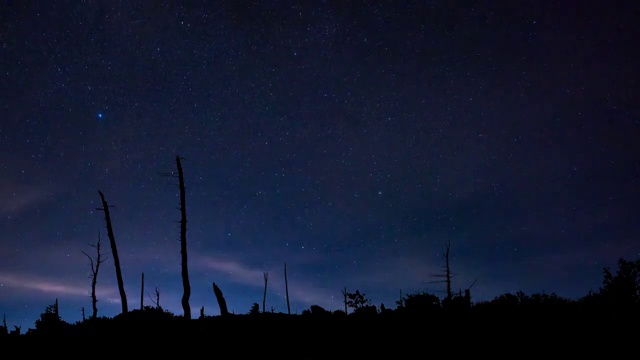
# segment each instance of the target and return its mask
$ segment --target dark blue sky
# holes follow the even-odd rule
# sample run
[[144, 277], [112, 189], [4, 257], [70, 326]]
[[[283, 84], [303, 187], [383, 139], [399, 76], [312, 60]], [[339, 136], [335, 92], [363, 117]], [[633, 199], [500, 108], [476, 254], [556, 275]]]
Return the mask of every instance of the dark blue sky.
[[426, 283], [442, 272], [444, 248], [450, 242], [454, 290], [465, 289], [477, 278], [471, 294], [475, 302], [518, 290], [578, 298], [601, 286], [602, 268], [640, 255], [639, 190], [640, 82], [636, 2], [562, 2], [540, 1], [452, 3], [448, 1], [300, 1], [136, 2], [91, 1], [87, 2], [1, 2], [0, 16], [0, 312], [6, 313], [8, 326], [32, 327], [39, 314], [58, 297], [62, 319], [74, 323], [91, 310], [88, 254], [100, 234], [107, 259], [98, 273], [98, 315], [113, 316], [121, 311], [116, 281], [98, 191], [103, 191], [109, 204], [130, 309], [139, 307], [141, 272], [145, 273], [145, 292], [159, 288], [161, 306], [182, 315], [180, 264], [178, 193], [175, 180], [160, 175], [175, 170], [175, 155], [182, 156], [187, 191], [188, 247], [193, 315], [204, 305], [206, 315], [219, 314], [210, 284], [219, 284], [232, 311], [246, 313], [253, 302], [262, 303], [263, 272], [269, 271], [267, 307], [286, 312], [282, 266], [287, 261], [292, 310], [299, 313], [314, 303], [331, 310], [341, 309], [341, 288], [363, 291], [375, 304], [393, 308], [400, 292], [428, 291], [442, 296], [443, 286]]

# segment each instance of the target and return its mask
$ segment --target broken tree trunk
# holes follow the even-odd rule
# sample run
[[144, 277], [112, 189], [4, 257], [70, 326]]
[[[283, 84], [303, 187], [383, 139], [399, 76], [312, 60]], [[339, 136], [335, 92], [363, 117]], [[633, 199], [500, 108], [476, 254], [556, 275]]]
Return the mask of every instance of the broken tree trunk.
[[268, 276], [268, 272], [263, 272], [264, 280], [264, 285], [263, 304], [263, 313], [266, 312], [266, 298], [267, 290]]
[[227, 305], [222, 292], [218, 286], [213, 281], [213, 290], [216, 298], [219, 305], [221, 315], [224, 316], [230, 315], [227, 308]]
[[446, 266], [445, 264], [446, 270], [445, 276], [446, 280], [447, 301], [448, 299], [449, 303], [452, 299], [451, 284], [451, 274], [449, 260], [450, 244], [448, 243], [446, 247], [445, 256]]
[[286, 297], [287, 307], [287, 312], [289, 315], [291, 314], [290, 309], [289, 295], [288, 288], [287, 272], [286, 261], [284, 264], [284, 268], [285, 286]]
[[103, 193], [100, 191], [98, 191], [104, 208], [99, 208], [96, 210], [102, 210], [105, 214], [106, 225], [111, 247], [112, 253], [120, 296], [121, 299], [122, 313], [127, 313], [128, 311], [127, 301], [126, 294], [124, 288], [122, 276], [118, 254], [115, 240], [110, 217], [109, 207]]

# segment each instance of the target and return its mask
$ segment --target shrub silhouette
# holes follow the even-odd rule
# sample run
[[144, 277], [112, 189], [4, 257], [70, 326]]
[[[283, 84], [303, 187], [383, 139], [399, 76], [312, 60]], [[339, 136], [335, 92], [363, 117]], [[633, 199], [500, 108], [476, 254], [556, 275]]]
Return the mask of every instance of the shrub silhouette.
[[439, 298], [435, 295], [425, 292], [417, 292], [404, 295], [402, 299], [399, 303], [402, 303], [400, 309], [404, 312], [410, 314], [423, 315], [436, 312], [441, 310], [441, 302]]
[[362, 294], [358, 289], [352, 293], [347, 291], [346, 296], [347, 300], [346, 301], [347, 306], [355, 311], [366, 306], [369, 306], [370, 301], [363, 292]]
[[603, 284], [600, 290], [600, 294], [606, 303], [615, 306], [621, 306], [626, 308], [640, 304], [640, 260], [630, 261], [623, 259], [619, 259], [617, 264], [618, 268], [614, 274], [608, 267], [603, 269]]
[[258, 303], [253, 303], [248, 313], [248, 315], [250, 315], [255, 316], [260, 314], [260, 307]]
[[59, 314], [58, 307], [58, 300], [54, 304], [48, 305], [45, 310], [35, 322], [35, 330], [30, 329], [32, 333], [36, 333], [40, 335], [63, 335], [67, 331], [70, 326], [70, 324], [62, 320]]
[[303, 310], [302, 314], [304, 315], [318, 317], [323, 317], [325, 318], [331, 316], [331, 312], [328, 311], [322, 307], [318, 305], [311, 305], [309, 309]]

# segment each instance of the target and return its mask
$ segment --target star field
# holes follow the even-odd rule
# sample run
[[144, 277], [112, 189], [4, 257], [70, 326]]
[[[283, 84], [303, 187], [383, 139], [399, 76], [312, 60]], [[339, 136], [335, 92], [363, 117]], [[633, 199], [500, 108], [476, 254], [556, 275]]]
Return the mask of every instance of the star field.
[[454, 290], [464, 290], [477, 278], [471, 293], [474, 301], [488, 300], [506, 292], [546, 292], [576, 299], [601, 286], [602, 268], [639, 255], [639, 158], [640, 118], [637, 38], [640, 32], [633, 15], [640, 9], [634, 2], [543, 3], [531, 1], [457, 4], [436, 1], [198, 2], [1, 3], [0, 12], [0, 311], [24, 332], [57, 297], [62, 318], [73, 323], [91, 308], [88, 254], [100, 235], [106, 261], [101, 267], [97, 284], [99, 316], [115, 316], [121, 308], [98, 190], [103, 192], [109, 204], [130, 309], [139, 307], [141, 272], [145, 274], [145, 305], [152, 305], [153, 291], [158, 288], [162, 307], [181, 315], [179, 220], [177, 180], [162, 174], [175, 171], [175, 156], [184, 158], [192, 313], [218, 314], [211, 282], [220, 285], [231, 311], [243, 313], [262, 301], [263, 272], [270, 272], [266, 307], [285, 312], [283, 264], [287, 263], [292, 310], [299, 313], [315, 304], [331, 310], [341, 309], [341, 288], [360, 289], [376, 304], [394, 308], [399, 292], [426, 291], [442, 296], [443, 286], [427, 283], [443, 272], [445, 245], [450, 242]]

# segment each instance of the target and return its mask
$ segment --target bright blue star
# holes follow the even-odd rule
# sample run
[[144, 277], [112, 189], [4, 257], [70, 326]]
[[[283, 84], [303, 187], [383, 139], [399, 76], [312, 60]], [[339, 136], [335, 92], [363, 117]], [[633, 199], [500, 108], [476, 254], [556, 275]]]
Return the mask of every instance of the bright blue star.
[[99, 118], [100, 120], [103, 119], [104, 115], [102, 112], [101, 112], [97, 113], [98, 120]]

